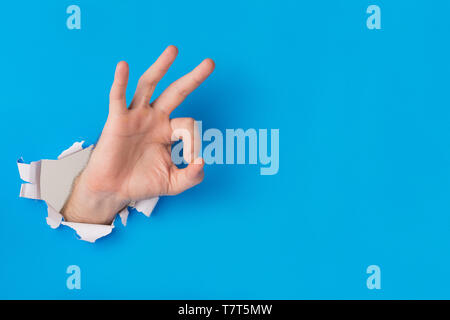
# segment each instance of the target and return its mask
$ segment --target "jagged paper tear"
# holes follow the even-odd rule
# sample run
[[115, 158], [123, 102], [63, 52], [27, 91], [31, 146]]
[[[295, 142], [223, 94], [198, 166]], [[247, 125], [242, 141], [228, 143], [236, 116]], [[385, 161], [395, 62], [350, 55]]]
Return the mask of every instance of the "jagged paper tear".
[[[47, 203], [48, 209], [48, 214], [46, 220], [48, 225], [53, 229], [57, 228], [62, 224], [75, 230], [81, 240], [92, 242], [111, 233], [114, 226], [114, 222], [110, 225], [90, 224], [84, 223], [66, 222], [60, 212], [56, 209], [46, 200], [41, 198], [41, 171], [42, 161], [50, 161], [48, 160], [43, 160], [32, 162], [28, 164], [24, 163], [21, 157], [17, 162], [20, 178], [27, 183], [21, 184], [20, 197], [43, 200]], [[160, 197], [155, 197], [131, 203], [128, 207], [133, 207], [138, 211], [149, 217]], [[85, 149], [82, 146], [84, 141], [79, 142], [75, 142], [72, 146], [65, 150], [58, 156], [58, 160], [66, 159], [80, 152], [91, 152], [93, 145]], [[122, 224], [126, 226], [129, 211], [126, 206], [119, 214]], [[72, 168], [73, 180], [77, 175], [77, 171]], [[57, 205], [62, 207], [60, 203]]]

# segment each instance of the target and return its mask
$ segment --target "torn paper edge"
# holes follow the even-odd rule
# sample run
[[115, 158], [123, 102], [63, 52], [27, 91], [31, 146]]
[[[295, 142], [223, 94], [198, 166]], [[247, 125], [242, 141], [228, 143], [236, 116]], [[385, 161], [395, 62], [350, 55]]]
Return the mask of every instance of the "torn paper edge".
[[83, 147], [82, 146], [85, 141], [80, 141], [82, 142], [76, 142], [72, 144], [72, 146], [65, 150], [57, 157], [58, 159], [58, 160], [68, 156], [74, 153], [83, 149]]
[[40, 173], [41, 161], [32, 162], [28, 164], [24, 163], [22, 158], [17, 160], [17, 164], [20, 176], [23, 181], [28, 182], [21, 184], [20, 197], [35, 199], [40, 199], [40, 187], [39, 183]]
[[61, 224], [65, 225], [75, 230], [81, 240], [87, 241], [93, 243], [98, 239], [107, 235], [111, 233], [113, 228], [114, 228], [114, 224], [109, 225], [91, 224], [84, 223], [68, 222], [62, 221]]
[[127, 222], [127, 219], [129, 214], [128, 207], [125, 207], [119, 214], [121, 221], [122, 225], [125, 226], [126, 226]]
[[[46, 222], [52, 229], [56, 229], [62, 224], [75, 230], [81, 240], [87, 241], [93, 243], [98, 239], [111, 233], [114, 226], [114, 221], [109, 225], [92, 224], [84, 223], [66, 222], [61, 214], [47, 203], [47, 215]], [[27, 183], [22, 184], [19, 196], [21, 197], [41, 200], [39, 187], [40, 173], [40, 161], [36, 161], [29, 164], [24, 163], [21, 157], [17, 162], [20, 178]], [[130, 203], [130, 205], [122, 210], [119, 214], [122, 224], [126, 226], [129, 213], [128, 207], [133, 207], [149, 218], [160, 197], [155, 197]], [[72, 143], [72, 146], [65, 150], [58, 156], [58, 160], [82, 150], [84, 141]]]

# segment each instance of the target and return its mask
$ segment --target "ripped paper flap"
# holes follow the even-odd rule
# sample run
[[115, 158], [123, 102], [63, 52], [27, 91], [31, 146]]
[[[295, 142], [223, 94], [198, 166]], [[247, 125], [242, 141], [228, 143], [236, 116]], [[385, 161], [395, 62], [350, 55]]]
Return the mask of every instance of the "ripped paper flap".
[[[75, 230], [81, 240], [92, 242], [111, 233], [114, 226], [114, 222], [110, 225], [91, 224], [85, 223], [66, 222], [60, 212], [68, 197], [71, 191], [73, 181], [85, 167], [93, 150], [93, 145], [83, 149], [84, 140], [80, 142], [75, 142], [72, 146], [65, 150], [58, 156], [58, 160], [43, 160], [32, 162], [28, 164], [24, 163], [22, 158], [17, 161], [18, 170], [21, 179], [27, 183], [21, 184], [20, 197], [42, 200], [46, 202], [48, 207], [46, 220], [48, 225], [53, 229], [57, 228], [62, 224]], [[145, 199], [129, 205], [134, 208], [138, 211], [149, 217], [160, 197], [153, 197], [155, 198]], [[119, 214], [122, 224], [126, 226], [129, 211], [126, 206]]]

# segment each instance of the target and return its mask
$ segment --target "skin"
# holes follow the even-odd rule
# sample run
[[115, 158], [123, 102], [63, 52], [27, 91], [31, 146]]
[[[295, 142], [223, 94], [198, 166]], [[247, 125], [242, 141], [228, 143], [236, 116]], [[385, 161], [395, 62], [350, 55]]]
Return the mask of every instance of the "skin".
[[[192, 71], [171, 84], [161, 95], [150, 104], [150, 100], [157, 84], [165, 74], [177, 56], [178, 51], [175, 46], [169, 46], [146, 72], [141, 76], [131, 104], [127, 107], [125, 94], [128, 80], [129, 68], [127, 63], [123, 61], [119, 62], [116, 68], [114, 81], [110, 94], [109, 114], [100, 138], [85, 168], [75, 181], [72, 192], [62, 211], [65, 221], [102, 224], [111, 224], [117, 213], [131, 202], [162, 195], [176, 195], [200, 183], [203, 179], [204, 173], [203, 169], [204, 163], [201, 158], [195, 158], [199, 137], [192, 118], [178, 118], [170, 119], [170, 113], [214, 71], [214, 62], [210, 59], [204, 60]], [[184, 142], [183, 158], [189, 163], [186, 168], [178, 169], [171, 160], [171, 144], [181, 138]]]

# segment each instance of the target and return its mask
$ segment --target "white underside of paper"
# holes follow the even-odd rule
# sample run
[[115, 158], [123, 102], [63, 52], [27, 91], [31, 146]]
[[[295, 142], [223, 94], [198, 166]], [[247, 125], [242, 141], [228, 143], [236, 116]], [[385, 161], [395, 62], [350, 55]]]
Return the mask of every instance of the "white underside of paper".
[[[85, 223], [66, 222], [61, 214], [55, 209], [47, 203], [48, 208], [48, 212], [46, 220], [48, 225], [53, 229], [58, 228], [61, 224], [69, 227], [75, 230], [80, 239], [85, 241], [92, 242], [111, 233], [114, 226], [114, 222], [110, 225], [91, 224]], [[32, 162], [29, 164], [24, 163], [20, 158], [17, 162], [20, 178], [27, 183], [22, 183], [19, 197], [41, 200], [40, 189], [40, 185], [41, 161]], [[138, 211], [149, 217], [160, 197], [153, 197], [155, 198], [146, 199], [131, 203], [129, 207], [133, 207]], [[72, 146], [65, 150], [58, 156], [58, 160], [68, 157], [83, 149], [84, 140], [80, 142], [75, 142]], [[126, 226], [129, 210], [126, 206], [119, 214], [122, 224]]]

